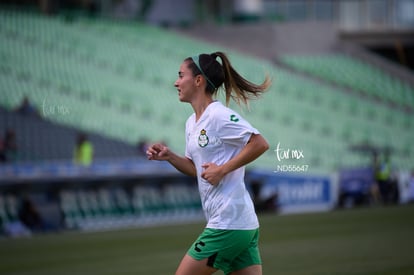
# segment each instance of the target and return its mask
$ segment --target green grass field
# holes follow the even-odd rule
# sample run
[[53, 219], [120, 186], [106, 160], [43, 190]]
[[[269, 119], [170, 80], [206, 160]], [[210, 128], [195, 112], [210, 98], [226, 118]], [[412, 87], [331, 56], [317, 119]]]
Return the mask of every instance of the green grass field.
[[[414, 274], [414, 204], [404, 206], [382, 207], [335, 211], [324, 213], [278, 216], [274, 215], [261, 215], [261, 248], [264, 274], [302, 275], [361, 274]], [[154, 275], [173, 274], [178, 263], [191, 243], [202, 230], [203, 224], [185, 225], [132, 229], [116, 231], [88, 233], [72, 232], [34, 236], [30, 238], [12, 239], [0, 239], [0, 274], [37, 274], [41, 275], [62, 274], [149, 274]]]

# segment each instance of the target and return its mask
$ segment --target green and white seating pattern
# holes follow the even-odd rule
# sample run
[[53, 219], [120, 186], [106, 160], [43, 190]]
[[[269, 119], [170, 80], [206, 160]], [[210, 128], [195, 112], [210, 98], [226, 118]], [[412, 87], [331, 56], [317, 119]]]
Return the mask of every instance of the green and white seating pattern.
[[[284, 70], [266, 61], [246, 56], [229, 49], [218, 48], [212, 44], [196, 41], [172, 32], [136, 23], [123, 23], [100, 20], [79, 19], [69, 24], [58, 17], [44, 17], [39, 15], [6, 11], [0, 11], [0, 82], [1, 86], [0, 105], [10, 109], [17, 105], [24, 95], [28, 95], [48, 119], [62, 124], [92, 131], [133, 144], [144, 138], [153, 141], [165, 141], [174, 150], [184, 153], [184, 123], [192, 111], [190, 105], [180, 103], [173, 85], [180, 64], [184, 58], [198, 53], [222, 50], [229, 54], [234, 66], [244, 76], [254, 82], [261, 82], [265, 72], [273, 78], [273, 85], [261, 100], [252, 102], [248, 111], [231, 104], [232, 107], [258, 128], [270, 143], [271, 149], [250, 166], [273, 170], [279, 164], [309, 165], [309, 173], [331, 173], [342, 167], [370, 164], [368, 157], [350, 152], [349, 147], [356, 144], [368, 142], [378, 146], [390, 146], [394, 148], [393, 164], [400, 169], [411, 169], [414, 163], [414, 154], [411, 144], [414, 136], [413, 115], [368, 98], [356, 96]], [[412, 102], [412, 89], [371, 69], [367, 69], [358, 63], [361, 68], [360, 73], [374, 79], [382, 78], [382, 86], [401, 86], [398, 96], [391, 98], [399, 104]], [[279, 143], [283, 149], [302, 150], [304, 157], [299, 160], [278, 160], [275, 151]], [[347, 82], [357, 61], [351, 60], [350, 75], [334, 72], [337, 77], [343, 76]], [[350, 87], [360, 91], [360, 86]], [[58, 107], [68, 111], [63, 114]]]
[[320, 55], [287, 55], [281, 58], [283, 62], [295, 68], [347, 87], [362, 93], [367, 96], [405, 108], [414, 109], [414, 88], [407, 83], [394, 77], [371, 65], [344, 54], [322, 54]]
[[164, 223], [173, 222], [177, 220], [191, 221], [200, 219], [201, 203], [199, 199], [199, 195], [195, 185], [189, 186], [181, 184], [167, 187], [166, 191], [153, 186], [137, 185], [128, 191], [122, 188], [113, 189], [105, 187], [99, 189], [85, 190], [62, 190], [60, 193], [60, 206], [63, 214], [65, 226], [68, 228], [90, 230], [99, 230], [132, 226], [147, 226], [156, 223]]

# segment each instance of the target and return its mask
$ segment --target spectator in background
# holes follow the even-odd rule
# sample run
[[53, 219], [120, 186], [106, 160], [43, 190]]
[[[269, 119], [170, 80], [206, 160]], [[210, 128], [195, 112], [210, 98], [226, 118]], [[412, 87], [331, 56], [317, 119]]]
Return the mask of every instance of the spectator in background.
[[399, 198], [398, 193], [398, 180], [393, 174], [390, 156], [390, 152], [387, 149], [383, 154], [383, 158], [378, 157], [375, 167], [375, 179], [377, 183], [381, 200], [385, 204], [393, 203], [398, 202]]
[[256, 180], [255, 180], [250, 183], [252, 195], [253, 202], [257, 213], [266, 212], [275, 212], [277, 211], [278, 199], [278, 195], [277, 193], [269, 194], [264, 198], [262, 197], [261, 192], [263, 185], [262, 181]]
[[74, 151], [74, 160], [75, 164], [84, 165], [84, 166], [88, 166], [92, 163], [93, 159], [93, 146], [91, 142], [88, 139], [87, 135], [84, 133], [79, 133], [77, 139]]
[[14, 111], [18, 113], [27, 116], [31, 116], [40, 117], [40, 115], [36, 107], [31, 104], [29, 98], [26, 96], [25, 96], [20, 104]]
[[5, 162], [6, 162], [7, 158], [6, 157], [6, 153], [4, 141], [1, 137], [0, 140], [0, 163]]
[[41, 232], [46, 230], [46, 225], [34, 204], [29, 198], [23, 198], [22, 203], [18, 213], [20, 221], [28, 228], [29, 228], [31, 232]]
[[4, 139], [0, 139], [0, 162], [8, 162], [17, 160], [18, 156], [18, 149], [15, 130], [11, 129], [8, 129], [5, 133]]
[[379, 153], [375, 150], [374, 149], [372, 156], [372, 165], [373, 173], [372, 178], [373, 176], [373, 181], [370, 188], [371, 202], [375, 204], [377, 204], [381, 202], [381, 198], [378, 180], [377, 181], [378, 165], [380, 160], [379, 159]]

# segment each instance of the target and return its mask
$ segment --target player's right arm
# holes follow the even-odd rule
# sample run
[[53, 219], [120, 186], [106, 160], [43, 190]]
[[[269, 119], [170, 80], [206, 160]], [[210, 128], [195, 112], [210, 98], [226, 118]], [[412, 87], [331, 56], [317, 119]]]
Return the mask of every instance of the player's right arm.
[[168, 147], [162, 144], [158, 143], [152, 145], [148, 148], [146, 153], [149, 160], [167, 161], [173, 165], [177, 170], [187, 175], [195, 177], [197, 175], [195, 167], [193, 162], [190, 158], [180, 156], [171, 151]]

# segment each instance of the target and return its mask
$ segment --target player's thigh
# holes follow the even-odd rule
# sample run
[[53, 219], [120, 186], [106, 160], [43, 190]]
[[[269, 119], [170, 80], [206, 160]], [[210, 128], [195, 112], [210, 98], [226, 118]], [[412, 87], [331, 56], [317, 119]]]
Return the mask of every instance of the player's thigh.
[[249, 266], [240, 270], [235, 271], [229, 274], [234, 275], [262, 275], [262, 265], [252, 265], [250, 266]]
[[183, 258], [175, 274], [176, 275], [195, 275], [193, 274], [202, 275], [208, 275], [212, 274], [218, 270], [214, 268], [207, 265], [207, 263], [208, 259], [198, 260], [193, 259], [192, 257], [186, 254]]

